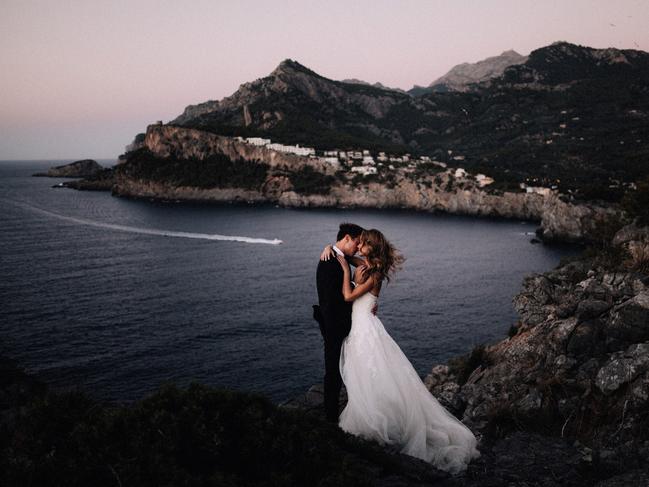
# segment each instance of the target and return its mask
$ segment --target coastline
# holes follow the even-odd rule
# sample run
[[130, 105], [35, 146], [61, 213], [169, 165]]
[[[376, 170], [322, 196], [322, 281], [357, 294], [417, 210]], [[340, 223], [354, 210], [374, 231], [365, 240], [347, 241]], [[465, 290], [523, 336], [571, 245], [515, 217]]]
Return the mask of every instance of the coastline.
[[[605, 220], [619, 217], [621, 209], [616, 205], [593, 202], [567, 202], [567, 197], [554, 191], [536, 192], [496, 191], [482, 188], [474, 178], [461, 168], [438, 168], [431, 172], [419, 173], [417, 168], [403, 167], [385, 169], [371, 177], [344, 171], [318, 158], [297, 155], [246, 143], [243, 139], [170, 125], [149, 125], [143, 140], [133, 144], [114, 168], [104, 170], [94, 177], [63, 183], [62, 186], [82, 190], [110, 190], [114, 196], [170, 202], [268, 204], [291, 208], [350, 208], [403, 209], [431, 213], [442, 212], [451, 214], [524, 220], [539, 223], [538, 237], [544, 241], [582, 243], [598, 239], [598, 225]], [[242, 188], [242, 178], [253, 178]]]
[[597, 238], [597, 223], [617, 214], [619, 210], [591, 205], [573, 205], [565, 203], [558, 197], [527, 196], [508, 193], [511, 197], [492, 196], [489, 203], [475, 203], [483, 196], [467, 191], [460, 195], [456, 193], [436, 193], [444, 202], [431, 203], [431, 199], [418, 195], [422, 202], [405, 200], [400, 196], [387, 198], [380, 185], [369, 186], [361, 191], [349, 191], [339, 190], [332, 196], [300, 195], [292, 191], [286, 192], [279, 197], [268, 196], [256, 191], [227, 188], [201, 189], [189, 187], [174, 187], [141, 181], [133, 182], [122, 181], [111, 188], [114, 196], [153, 201], [180, 203], [215, 204], [272, 205], [290, 208], [295, 208], [403, 210], [435, 214], [445, 214], [472, 217], [529, 221], [539, 224], [537, 236], [546, 242], [567, 243], [585, 243]]

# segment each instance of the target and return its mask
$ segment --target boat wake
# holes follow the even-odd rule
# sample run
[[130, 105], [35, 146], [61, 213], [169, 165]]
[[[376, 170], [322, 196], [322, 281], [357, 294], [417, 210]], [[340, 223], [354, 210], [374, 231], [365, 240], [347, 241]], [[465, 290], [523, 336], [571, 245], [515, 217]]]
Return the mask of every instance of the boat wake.
[[283, 243], [281, 239], [269, 239], [240, 236], [231, 236], [227, 235], [198, 233], [146, 228], [107, 223], [100, 222], [63, 215], [39, 208], [25, 203], [3, 199], [3, 201], [43, 215], [78, 224], [119, 231], [141, 234], [159, 236], [209, 240], [218, 241], [233, 241], [247, 243], [278, 245]]

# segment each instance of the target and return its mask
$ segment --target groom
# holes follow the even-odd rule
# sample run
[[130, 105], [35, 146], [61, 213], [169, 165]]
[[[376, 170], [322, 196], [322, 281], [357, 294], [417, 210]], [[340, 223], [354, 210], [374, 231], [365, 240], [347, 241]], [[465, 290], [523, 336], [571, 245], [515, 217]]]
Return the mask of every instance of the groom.
[[[351, 302], [345, 302], [342, 292], [343, 270], [337, 259], [331, 259], [324, 261], [319, 261], [316, 276], [319, 305], [314, 305], [314, 317], [319, 323], [324, 342], [325, 360], [324, 395], [324, 402], [327, 421], [337, 423], [339, 414], [338, 409], [338, 401], [342, 383], [339, 366], [342, 342], [351, 330]], [[349, 223], [342, 223], [339, 229], [333, 250], [339, 255], [343, 255], [349, 258], [356, 254], [360, 236], [363, 230], [360, 226]]]

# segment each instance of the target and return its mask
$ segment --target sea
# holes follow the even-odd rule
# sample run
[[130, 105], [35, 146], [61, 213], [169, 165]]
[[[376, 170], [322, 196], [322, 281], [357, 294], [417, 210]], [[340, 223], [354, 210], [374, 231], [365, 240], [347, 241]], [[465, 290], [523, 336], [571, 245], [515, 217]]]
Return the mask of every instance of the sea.
[[[323, 246], [333, 242], [341, 221], [381, 230], [407, 258], [402, 269], [380, 293], [378, 316], [423, 378], [433, 366], [470, 351], [476, 346], [501, 340], [518, 318], [511, 302], [526, 275], [551, 270], [564, 257], [580, 252], [576, 246], [531, 244], [537, 223], [398, 210], [326, 209], [295, 209], [272, 206], [210, 205], [124, 199], [105, 192], [89, 192], [53, 187], [66, 179], [30, 176], [70, 161], [0, 161], [0, 355], [10, 358], [55, 389], [82, 389], [98, 399], [126, 403], [138, 400], [168, 382], [183, 386], [195, 381], [212, 386], [262, 393], [277, 403], [298, 396], [323, 379], [323, 342], [311, 308], [316, 301], [315, 270]], [[98, 161], [107, 167], [116, 161]]]

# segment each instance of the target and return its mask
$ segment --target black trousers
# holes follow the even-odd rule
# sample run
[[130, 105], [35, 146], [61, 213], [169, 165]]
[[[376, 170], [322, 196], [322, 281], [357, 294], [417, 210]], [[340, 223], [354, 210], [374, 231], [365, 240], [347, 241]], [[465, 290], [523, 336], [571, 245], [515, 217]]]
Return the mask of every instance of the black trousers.
[[344, 338], [336, 337], [328, 337], [323, 334], [324, 341], [325, 363], [324, 390], [324, 400], [325, 412], [327, 420], [333, 422], [338, 422], [339, 412], [339, 397], [342, 385], [342, 379], [339, 366], [342, 345]]
[[327, 330], [323, 323], [324, 322], [319, 305], [313, 305], [314, 318], [319, 324], [320, 329], [324, 342], [325, 375], [324, 378], [324, 404], [327, 421], [338, 422], [339, 412], [339, 397], [342, 385], [342, 379], [339, 366], [342, 344], [345, 338], [338, 335]]

